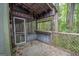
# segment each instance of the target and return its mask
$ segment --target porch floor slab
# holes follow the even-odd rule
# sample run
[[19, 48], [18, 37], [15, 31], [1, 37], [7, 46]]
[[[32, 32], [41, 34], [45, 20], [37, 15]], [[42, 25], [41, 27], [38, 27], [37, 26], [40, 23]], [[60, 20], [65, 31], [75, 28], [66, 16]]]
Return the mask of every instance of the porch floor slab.
[[29, 42], [25, 45], [23, 50], [22, 51], [22, 55], [25, 56], [70, 56], [71, 54], [70, 53], [56, 47], [43, 43], [39, 41], [32, 41], [31, 43]]

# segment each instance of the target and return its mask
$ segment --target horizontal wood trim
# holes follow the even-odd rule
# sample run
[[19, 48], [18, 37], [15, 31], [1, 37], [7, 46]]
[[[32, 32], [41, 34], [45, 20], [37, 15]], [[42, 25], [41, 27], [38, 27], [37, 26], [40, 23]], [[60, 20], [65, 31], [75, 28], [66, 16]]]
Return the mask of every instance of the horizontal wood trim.
[[54, 35], [54, 33], [57, 34], [61, 34], [64, 35], [62, 34], [67, 35], [79, 35], [79, 33], [72, 33], [60, 32], [52, 32]]
[[53, 32], [49, 31], [35, 31], [37, 35], [38, 34], [44, 34], [49, 35]]

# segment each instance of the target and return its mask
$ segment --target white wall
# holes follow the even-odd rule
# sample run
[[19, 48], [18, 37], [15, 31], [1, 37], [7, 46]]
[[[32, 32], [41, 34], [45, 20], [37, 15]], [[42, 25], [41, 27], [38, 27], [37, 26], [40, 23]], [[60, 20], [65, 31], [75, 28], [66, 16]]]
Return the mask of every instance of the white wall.
[[8, 4], [6, 4], [0, 3], [0, 55], [11, 55], [10, 51], [10, 47], [9, 36], [9, 9]]

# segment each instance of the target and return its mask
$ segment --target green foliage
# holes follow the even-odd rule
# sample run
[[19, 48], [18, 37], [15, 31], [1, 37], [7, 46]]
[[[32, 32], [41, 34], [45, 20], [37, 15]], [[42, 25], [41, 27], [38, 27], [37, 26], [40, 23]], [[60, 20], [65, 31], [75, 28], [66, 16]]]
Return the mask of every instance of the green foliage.
[[[75, 35], [65, 34], [56, 34], [54, 37], [53, 42], [54, 44], [60, 47], [68, 49], [75, 53], [79, 54], [79, 36]], [[67, 20], [67, 16], [69, 15], [67, 15], [69, 8], [68, 10], [68, 5], [66, 4], [59, 4], [59, 11], [58, 9], [59, 17], [59, 22], [58, 20], [59, 24], [59, 31], [63, 32], [67, 32], [69, 29], [67, 27], [67, 23], [68, 25]], [[79, 4], [75, 4], [74, 18], [73, 16], [74, 20], [73, 18], [73, 24], [72, 27], [73, 25], [72, 32], [79, 33]]]
[[76, 4], [75, 15], [75, 26], [76, 32], [78, 32], [79, 34], [79, 4]]
[[[51, 29], [51, 17], [46, 18], [48, 19], [42, 19], [38, 21], [38, 30], [43, 31], [50, 31]], [[49, 20], [49, 21], [48, 22], [48, 20]]]
[[[68, 23], [67, 25], [67, 17], [68, 15], [67, 14], [69, 10], [68, 8], [68, 4], [59, 4], [59, 11], [58, 9], [59, 17], [59, 22], [58, 20], [59, 24], [59, 31], [63, 32], [67, 32], [69, 29], [67, 27]], [[73, 25], [72, 32], [76, 32], [79, 33], [79, 4], [75, 4], [75, 8], [74, 15], [73, 19], [74, 17], [73, 23], [72, 27]]]
[[67, 32], [67, 25], [66, 20], [68, 8], [67, 9], [67, 4], [59, 4], [59, 12], [58, 10], [59, 14], [59, 31], [66, 32]]

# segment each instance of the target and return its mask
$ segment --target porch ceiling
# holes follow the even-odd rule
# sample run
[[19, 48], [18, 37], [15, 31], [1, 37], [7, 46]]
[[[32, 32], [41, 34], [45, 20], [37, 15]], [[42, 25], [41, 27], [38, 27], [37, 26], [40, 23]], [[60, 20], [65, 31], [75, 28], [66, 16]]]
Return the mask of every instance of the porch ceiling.
[[[55, 9], [55, 11], [57, 11], [54, 5], [53, 5], [53, 3], [49, 3], [49, 5], [47, 3], [15, 3], [15, 4], [10, 4], [10, 6], [14, 11], [19, 11], [24, 13], [33, 17], [33, 18], [40, 19], [40, 18], [44, 18], [46, 14], [50, 13], [50, 11], [52, 11], [52, 9], [50, 8], [50, 6]], [[51, 5], [49, 6], [49, 5]], [[13, 7], [13, 8], [12, 7]]]

